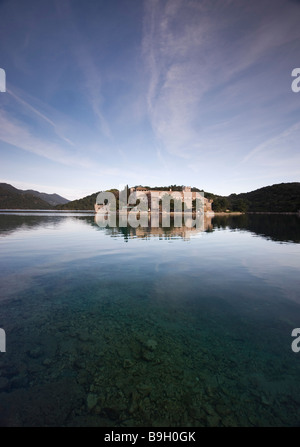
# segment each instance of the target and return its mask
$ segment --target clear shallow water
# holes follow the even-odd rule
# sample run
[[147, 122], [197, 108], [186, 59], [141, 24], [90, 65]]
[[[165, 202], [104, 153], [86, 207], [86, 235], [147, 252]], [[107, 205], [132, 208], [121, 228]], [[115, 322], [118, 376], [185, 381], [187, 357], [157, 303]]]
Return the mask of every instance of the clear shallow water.
[[6, 331], [7, 353], [0, 353], [0, 424], [10, 426], [139, 426], [300, 426], [300, 354], [293, 353], [291, 331], [300, 325], [299, 269], [300, 265], [300, 220], [297, 216], [253, 215], [207, 219], [204, 233], [183, 228], [163, 229], [102, 229], [97, 226], [93, 216], [40, 214], [0, 214], [0, 327]]

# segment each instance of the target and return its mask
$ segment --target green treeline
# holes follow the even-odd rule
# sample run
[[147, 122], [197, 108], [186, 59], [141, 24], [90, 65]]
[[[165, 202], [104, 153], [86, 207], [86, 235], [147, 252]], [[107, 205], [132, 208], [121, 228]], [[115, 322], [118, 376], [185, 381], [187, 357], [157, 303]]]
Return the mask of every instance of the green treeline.
[[294, 183], [283, 183], [265, 187], [246, 193], [236, 194], [232, 194], [228, 196], [221, 196], [210, 194], [205, 194], [205, 197], [212, 198], [213, 200], [213, 210], [216, 212], [223, 212], [228, 210], [232, 212], [296, 212], [300, 210], [300, 185], [299, 181]]
[[[205, 197], [213, 200], [212, 211], [219, 212], [295, 212], [300, 211], [300, 182], [293, 183], [283, 183], [265, 187], [259, 189], [251, 192], [238, 194], [232, 194], [228, 196], [222, 196], [207, 192], [203, 192]], [[56, 209], [77, 210], [93, 210], [98, 192], [81, 199], [72, 201], [66, 204], [57, 206]], [[169, 185], [171, 186], [148, 188], [152, 190], [162, 190], [167, 192], [171, 189], [174, 191], [182, 191], [183, 186]], [[118, 195], [119, 193], [117, 189], [111, 189], [110, 192], [113, 192], [116, 198], [118, 208]], [[192, 191], [202, 191], [197, 188], [192, 188]], [[171, 212], [173, 205], [171, 202]]]

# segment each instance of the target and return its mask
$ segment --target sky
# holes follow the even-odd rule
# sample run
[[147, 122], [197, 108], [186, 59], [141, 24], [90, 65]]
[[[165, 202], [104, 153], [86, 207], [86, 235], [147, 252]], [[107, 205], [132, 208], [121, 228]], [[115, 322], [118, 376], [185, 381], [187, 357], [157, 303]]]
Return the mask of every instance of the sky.
[[165, 186], [172, 184], [192, 186], [220, 195], [245, 192], [276, 183], [300, 181], [300, 94], [292, 90], [292, 70], [300, 66], [300, 0], [32, 0], [0, 0], [0, 67], [6, 72], [6, 92], [0, 92], [0, 180], [19, 188], [59, 194], [71, 200], [102, 190], [129, 185]]

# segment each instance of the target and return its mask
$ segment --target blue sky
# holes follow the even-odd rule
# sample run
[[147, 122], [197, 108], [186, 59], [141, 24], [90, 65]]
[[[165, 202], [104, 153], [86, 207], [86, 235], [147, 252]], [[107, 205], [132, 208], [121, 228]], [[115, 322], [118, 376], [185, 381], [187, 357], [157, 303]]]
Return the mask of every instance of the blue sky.
[[218, 194], [245, 192], [275, 183], [300, 181], [300, 93], [294, 93], [291, 88], [293, 68], [300, 67], [300, 2], [296, 0], [141, 0], [0, 0], [0, 67], [6, 71], [6, 93], [0, 93], [0, 180], [23, 189], [31, 188], [50, 193], [56, 192], [70, 199], [79, 198], [97, 191], [125, 184], [162, 185], [177, 184], [191, 185]]

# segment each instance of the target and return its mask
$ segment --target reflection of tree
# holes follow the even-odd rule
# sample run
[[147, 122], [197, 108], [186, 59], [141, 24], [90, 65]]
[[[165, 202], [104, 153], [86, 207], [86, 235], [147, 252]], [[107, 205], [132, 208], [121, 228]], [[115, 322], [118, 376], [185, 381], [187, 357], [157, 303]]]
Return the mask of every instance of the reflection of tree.
[[[244, 214], [234, 216], [230, 215], [210, 217], [205, 215], [204, 220], [204, 228], [201, 230], [208, 233], [213, 232], [215, 228], [222, 228], [227, 229], [242, 230], [251, 232], [271, 240], [285, 242], [291, 242], [300, 243], [300, 233], [299, 216], [295, 215]], [[180, 227], [174, 226], [174, 216], [170, 215], [170, 226], [166, 227], [162, 227], [162, 216], [160, 215], [156, 226], [151, 228], [151, 217], [150, 215], [148, 227], [143, 227], [133, 228], [129, 226], [121, 228], [114, 229], [107, 227], [106, 230], [107, 234], [114, 236], [117, 233], [124, 235], [124, 239], [127, 241], [131, 238], [142, 238], [159, 237], [165, 239], [170, 239], [176, 237], [187, 239], [192, 235], [197, 233], [197, 228], [189, 228], [184, 225]]]
[[93, 224], [94, 220], [94, 216], [71, 216], [70, 214], [62, 215], [38, 215], [40, 214], [33, 215], [29, 215], [21, 213], [19, 214], [0, 214], [0, 237], [8, 236], [18, 231], [22, 230], [26, 231], [44, 227], [49, 225], [57, 227], [68, 219], [76, 220], [80, 220], [88, 224]]
[[58, 225], [59, 223], [58, 219], [51, 216], [41, 216], [35, 215], [37, 216], [29, 215], [31, 216], [21, 214], [17, 215], [13, 214], [13, 215], [8, 214], [6, 215], [0, 215], [0, 236], [8, 236], [16, 231], [23, 230], [29, 230], [37, 227], [41, 227], [45, 225], [45, 222], [55, 225]]
[[215, 216], [212, 221], [214, 228], [221, 228], [240, 229], [245, 230], [275, 241], [300, 243], [300, 220], [299, 216], [295, 215], [265, 214], [244, 214], [237, 216]]

